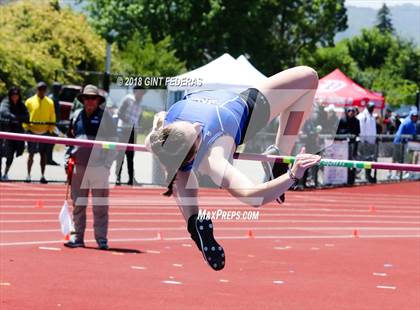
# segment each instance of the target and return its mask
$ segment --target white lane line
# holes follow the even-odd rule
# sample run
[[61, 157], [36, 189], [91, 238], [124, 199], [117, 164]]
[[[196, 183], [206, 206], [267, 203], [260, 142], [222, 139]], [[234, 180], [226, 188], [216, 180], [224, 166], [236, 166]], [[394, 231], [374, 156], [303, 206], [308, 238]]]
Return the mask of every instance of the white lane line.
[[[254, 236], [255, 239], [352, 239], [355, 237], [351, 234], [346, 235], [302, 235], [298, 236], [284, 235]], [[26, 245], [49, 244], [56, 244], [63, 243], [63, 241], [53, 240], [47, 240], [45, 241], [36, 241], [14, 242], [6, 242], [0, 243], [0, 246], [15, 246]], [[420, 233], [415, 235], [370, 235], [360, 236], [359, 239], [379, 239], [384, 238], [388, 239], [397, 238], [399, 239], [404, 238], [420, 238]], [[109, 242], [147, 242], [151, 241], [160, 242], [162, 241], [155, 238], [128, 238], [124, 239], [122, 238], [120, 239], [110, 239]], [[249, 237], [245, 236], [219, 236], [218, 239], [223, 240], [236, 240], [249, 239]], [[190, 237], [172, 237], [168, 238], [165, 238], [165, 241], [186, 241], [191, 240]], [[95, 242], [95, 240], [84, 240], [87, 242]]]
[[274, 284], [284, 284], [284, 281], [278, 280], [273, 281]]
[[[355, 208], [362, 208], [373, 201], [375, 206], [386, 207], [390, 207], [389, 202], [393, 201], [392, 205], [394, 206], [409, 207], [407, 204], [415, 206], [419, 203], [415, 195], [405, 196], [398, 198], [394, 196], [383, 199], [363, 197], [362, 199], [354, 198], [351, 193], [352, 200], [342, 200], [347, 195], [343, 195], [338, 199], [330, 199], [322, 195], [317, 201], [313, 195], [308, 194], [305, 196], [298, 197], [294, 196], [289, 197], [286, 205], [293, 204], [305, 206], [309, 205], [316, 205], [323, 204], [324, 206], [340, 204], [342, 206], [351, 206]], [[111, 204], [116, 205], [128, 204], [134, 206], [139, 206], [139, 200], [142, 204], [165, 205], [172, 205], [176, 204], [175, 199], [161, 199], [158, 194], [150, 196], [136, 194], [134, 199], [132, 193], [125, 196], [121, 197], [122, 193], [111, 193], [109, 200]], [[228, 205], [245, 206], [246, 203], [239, 201], [235, 198], [226, 195], [222, 196], [199, 197], [199, 204], [209, 206], [207, 207]], [[14, 194], [8, 193], [4, 193], [2, 199], [4, 201], [17, 202], [28, 202], [33, 200], [33, 194], [18, 193]], [[45, 202], [57, 202], [61, 201], [65, 191], [55, 194], [50, 192], [41, 199]]]
[[[221, 223], [247, 223], [251, 222], [266, 223], [332, 223], [330, 222], [339, 223], [382, 223], [389, 224], [387, 223], [404, 224], [418, 224], [420, 221], [420, 217], [405, 217], [410, 219], [414, 219], [417, 221], [389, 221], [367, 220], [304, 220], [296, 219], [280, 220], [272, 219], [252, 221], [246, 220], [225, 220], [219, 219]], [[185, 221], [181, 219], [114, 219], [109, 222], [129, 223], [148, 222], [152, 223], [156, 222], [177, 223], [184, 223]], [[53, 223], [57, 222], [57, 219], [48, 219], [28, 220], [0, 220], [0, 223]], [[332, 217], [346, 218], [351, 216], [336, 215]], [[304, 215], [303, 217], [312, 217], [312, 215]], [[331, 217], [326, 215], [323, 217]], [[292, 216], [297, 217], [296, 214]], [[87, 220], [91, 222], [94, 220]]]
[[[273, 227], [226, 227], [220, 226], [216, 229], [219, 231], [242, 231], [246, 230], [265, 231], [282, 231], [295, 230], [312, 231], [316, 230], [321, 231], [327, 231], [346, 230], [353, 229], [353, 226], [327, 227], [294, 227], [296, 226]], [[109, 228], [108, 231], [119, 231], [123, 232], [140, 231], [154, 232], [159, 231], [184, 231], [187, 229], [183, 227], [150, 227], [138, 228], [134, 227], [132, 228]], [[362, 227], [358, 225], [358, 230], [369, 231], [420, 231], [420, 226], [419, 228], [415, 227]], [[30, 233], [43, 233], [60, 232], [60, 229], [43, 229], [27, 230], [21, 229], [23, 230], [0, 230], [0, 234]], [[93, 229], [86, 229], [86, 231], [93, 231]], [[324, 246], [334, 246], [329, 244]]]
[[131, 269], [140, 270], [145, 270], [148, 268], [141, 266], [131, 266]]
[[146, 250], [146, 253], [155, 254], [159, 254], [162, 252], [155, 250]]
[[[395, 210], [395, 211], [382, 210], [380, 211], [376, 210], [376, 213], [371, 213], [367, 207], [366, 210], [354, 210], [332, 209], [311, 209], [287, 208], [288, 211], [298, 212], [297, 215], [303, 216], [310, 215], [306, 212], [321, 212], [338, 213], [337, 216], [346, 216], [347, 212], [351, 214], [356, 213], [362, 213], [362, 215], [356, 215], [359, 216], [373, 216], [391, 214], [410, 214], [418, 217], [420, 214], [420, 210], [412, 211]], [[32, 211], [35, 209], [35, 205], [34, 205], [27, 208], [17, 207], [17, 209], [30, 209], [30, 211], [4, 211], [0, 212], [0, 215], [38, 215], [42, 214], [47, 215], [54, 215], [57, 213], [55, 212]], [[162, 215], [175, 216], [179, 216], [179, 211], [175, 210], [172, 212], [116, 212], [111, 210], [111, 215], [126, 215], [147, 216]], [[268, 217], [271, 216], [283, 216], [283, 213], [281, 211], [277, 211], [262, 209], [260, 212], [260, 216]], [[52, 206], [45, 206], [41, 209], [53, 209], [57, 211], [62, 207]], [[153, 209], [151, 208], [146, 207], [142, 208], [135, 208], [140, 210], [149, 209]], [[238, 211], [249, 211], [243, 208], [237, 208]], [[111, 209], [117, 209], [120, 207], [115, 207], [111, 205]], [[16, 207], [9, 207], [12, 209], [16, 209]], [[2, 206], [0, 209], [4, 209]]]
[[373, 272], [373, 276], [377, 276], [384, 277], [388, 275], [385, 273], [381, 273]]
[[390, 268], [394, 266], [391, 264], [384, 264], [385, 269], [386, 268]]
[[[297, 214], [305, 215], [308, 212], [322, 212], [337, 213], [344, 216], [348, 213], [352, 214], [357, 213], [373, 216], [377, 214], [397, 214], [418, 216], [420, 215], [420, 211], [418, 207], [413, 210], [404, 210], [400, 209], [396, 210], [392, 210], [376, 209], [376, 213], [371, 213], [367, 207], [363, 210], [339, 209], [318, 209], [307, 208], [305, 209], [297, 207], [287, 207], [287, 211], [302, 212]], [[127, 214], [147, 216], [162, 215], [175, 216], [179, 216], [179, 211], [174, 208], [174, 206], [168, 207], [153, 207], [149, 206], [145, 207], [129, 207], [127, 206], [123, 207], [111, 205], [112, 210], [139, 210], [139, 212], [134, 212], [130, 213], [126, 212], [110, 212], [113, 214], [122, 215]], [[35, 205], [26, 206], [17, 206], [13, 205], [7, 206], [0, 206], [0, 210], [10, 209], [14, 210], [18, 209], [31, 211], [35, 214], [54, 214], [39, 211], [34, 213]], [[260, 217], [276, 216], [276, 214], [280, 214], [284, 211], [266, 208], [260, 210]], [[58, 202], [56, 206], [43, 206], [42, 210], [54, 210], [58, 213], [61, 207]], [[230, 208], [229, 211], [249, 211], [242, 207], [237, 208]], [[158, 210], [154, 212], [140, 212], [145, 209], [152, 210]], [[6, 211], [4, 212], [0, 212], [2, 214], [13, 214], [12, 211]], [[16, 211], [16, 214], [23, 214], [25, 213]], [[159, 210], [171, 211], [172, 212], [163, 212]], [[206, 209], [210, 209], [206, 207]]]
[[[341, 191], [335, 193], [331, 192], [327, 193], [322, 193], [321, 195], [322, 199], [324, 196], [332, 199], [335, 198], [341, 199], [343, 195], [351, 195], [351, 196], [356, 198], [360, 197], [361, 199], [368, 198], [381, 199], [386, 200], [386, 197], [396, 197], [405, 198], [408, 196], [415, 196], [413, 195], [401, 195], [392, 193], [388, 193], [384, 192], [379, 194], [371, 193], [365, 193], [349, 192]], [[307, 198], [303, 195], [295, 194], [297, 195], [293, 195], [293, 197], [298, 198]], [[313, 197], [314, 199], [318, 197]]]
[[290, 246], [287, 246], [283, 247], [274, 247], [275, 250], [287, 250], [293, 248]]
[[182, 284], [182, 282], [171, 280], [164, 280], [166, 281], [162, 281], [162, 283], [167, 284], [171, 284], [178, 285]]
[[[343, 213], [348, 212], [365, 213], [369, 212], [369, 206], [363, 201], [358, 203], [363, 207], [355, 207], [350, 209], [347, 207], [354, 207], [352, 206], [358, 202], [352, 200], [352, 204], [347, 206], [342, 204], [338, 208], [338, 204], [324, 205], [324, 208], [319, 208], [319, 204], [313, 204], [313, 208], [308, 208], [308, 203], [294, 202], [289, 202], [284, 205], [287, 210], [300, 212], [317, 211], [321, 211], [338, 212]], [[177, 205], [173, 202], [170, 203], [159, 201], [154, 202], [141, 200], [141, 206], [139, 206], [139, 198], [134, 201], [120, 202], [109, 201], [109, 204], [114, 208], [133, 209], [174, 210]], [[389, 206], [389, 201], [385, 204], [375, 204], [376, 212], [375, 214], [386, 213], [398, 213], [398, 211], [412, 213], [418, 213], [418, 202], [414, 202], [407, 205], [407, 203], [399, 205], [393, 203], [392, 207]], [[29, 203], [20, 199], [4, 199], [2, 196], [2, 205], [0, 209], [10, 208], [16, 209], [35, 208], [36, 201]], [[218, 203], [212, 202], [199, 202], [199, 206], [205, 206], [205, 208], [210, 210], [232, 208], [236, 208], [240, 209], [247, 208], [247, 205], [242, 205], [235, 202], [230, 203], [222, 202]], [[59, 208], [58, 206], [62, 204], [63, 198], [52, 201], [53, 200], [44, 200], [44, 208]], [[267, 206], [264, 211], [280, 212], [271, 206]]]
[[[355, 198], [364, 199], [369, 197], [381, 200], [385, 200], [389, 197], [393, 197], [406, 198], [415, 195], [413, 194], [398, 194], [394, 192], [390, 193], [383, 192], [379, 193], [363, 193], [344, 191], [342, 189], [324, 190], [319, 190], [320, 197], [313, 197], [313, 199], [331, 199], [340, 199], [346, 195], [350, 195]], [[0, 189], [10, 187], [7, 193], [19, 193], [21, 192], [28, 193], [28, 190], [44, 190], [53, 193], [65, 193], [65, 184], [49, 184], [48, 187], [42, 186], [32, 186], [28, 185], [22, 186], [22, 183], [1, 183]], [[111, 194], [123, 194], [130, 195], [134, 194], [141, 195], [145, 197], [155, 197], [164, 188], [159, 186], [147, 187], [128, 188], [114, 187], [113, 185], [110, 189]], [[201, 197], [206, 198], [213, 198], [213, 192], [216, 198], [220, 198], [226, 195], [221, 190], [209, 190]], [[289, 197], [299, 199], [307, 198], [307, 195], [311, 195], [311, 192], [295, 193], [291, 192]], [[418, 185], [418, 181], [410, 184]], [[142, 193], [147, 193], [143, 195]]]
[[[320, 207], [319, 203], [296, 201], [289, 200], [283, 204], [288, 209], [293, 209], [306, 211], [313, 210], [326, 210], [363, 211], [369, 210], [369, 206], [374, 206], [378, 212], [390, 210], [418, 211], [418, 200], [414, 200], [409, 203], [404, 201], [403, 203], [393, 200], [391, 206], [389, 200], [385, 202], [381, 203], [375, 201], [374, 205], [366, 203], [366, 200], [362, 201], [357, 201], [351, 200], [346, 202], [342, 201], [334, 203], [322, 203], [322, 207]], [[145, 200], [140, 197], [136, 197], [135, 200], [125, 200], [117, 199], [111, 197], [108, 202], [115, 208], [143, 209], [147, 208], [154, 209], [173, 209], [176, 205], [176, 201], [165, 201], [159, 200], [153, 201], [149, 200]], [[34, 207], [36, 201], [35, 199], [7, 198], [3, 194], [1, 208], [29, 208]], [[213, 204], [204, 202], [200, 205], [206, 205], [206, 209], [220, 209], [221, 206], [227, 205], [231, 207], [243, 208], [246, 206], [242, 203], [238, 203], [238, 200], [235, 200], [231, 203], [227, 203], [222, 199], [219, 204]], [[60, 198], [54, 199], [44, 198], [43, 202], [48, 205], [44, 207], [58, 208], [63, 200], [63, 195], [60, 195]], [[267, 211], [279, 212], [279, 208], [269, 204], [263, 208]], [[139, 201], [141, 201], [141, 205], [139, 205]], [[20, 203], [17, 206], [16, 202]]]
[[375, 286], [380, 289], [388, 289], [395, 290], [396, 288], [396, 286], [390, 286], [380, 285]]
[[[369, 198], [387, 201], [387, 197], [395, 197], [403, 199], [414, 195], [409, 195], [390, 193], [382, 193], [378, 194], [372, 193], [361, 193], [344, 191], [339, 189], [334, 192], [330, 192], [322, 191], [319, 200], [327, 199], [332, 200], [336, 199], [338, 200], [342, 198], [342, 196], [349, 195], [355, 198], [364, 199]], [[64, 193], [64, 185], [58, 184], [52, 184], [47, 187], [41, 186], [23, 186], [19, 183], [5, 183], [0, 186], [0, 189], [4, 188], [8, 188], [13, 191], [20, 192], [28, 192], [28, 189], [33, 190], [53, 192]], [[133, 189], [127, 188], [121, 188], [111, 187], [111, 194], [125, 194], [127, 195], [140, 194], [144, 191], [145, 192], [155, 191], [157, 192], [163, 188], [160, 187], [153, 186], [142, 188], [137, 188]], [[291, 193], [289, 197], [300, 199], [307, 198], [306, 193], [302, 194], [297, 194]], [[209, 191], [211, 192], [217, 193], [216, 198], [221, 198], [220, 191]], [[312, 194], [310, 200], [316, 199]], [[144, 196], [156, 197], [156, 195], [149, 195]], [[392, 188], [392, 184], [388, 187]]]
[[181, 264], [173, 264], [174, 267], [179, 267], [179, 268], [184, 266]]
[[61, 251], [61, 248], [49, 247], [44, 247], [40, 246], [39, 249], [42, 250], [57, 251]]
[[220, 279], [219, 282], [226, 283], [228, 283], [230, 281], [226, 279]]
[[0, 282], [0, 286], [11, 286], [11, 283], [7, 282]]

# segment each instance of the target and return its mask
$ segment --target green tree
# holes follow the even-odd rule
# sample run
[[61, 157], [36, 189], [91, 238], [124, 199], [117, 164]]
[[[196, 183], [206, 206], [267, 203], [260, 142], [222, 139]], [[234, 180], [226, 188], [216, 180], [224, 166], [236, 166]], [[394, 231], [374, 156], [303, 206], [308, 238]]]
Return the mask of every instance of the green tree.
[[0, 6], [0, 93], [4, 94], [9, 87], [16, 85], [26, 89], [34, 87], [36, 81], [43, 80], [50, 83], [55, 77], [55, 72], [61, 72], [60, 81], [64, 83], [74, 83], [81, 82], [84, 78], [75, 70], [89, 70], [94, 71], [103, 70], [104, 64], [104, 51], [105, 43], [91, 28], [82, 14], [76, 14], [69, 9], [61, 9], [52, 2], [40, 0], [36, 2], [30, 1], [20, 1]]
[[362, 33], [359, 35], [347, 40], [347, 44], [350, 56], [354, 59], [361, 70], [364, 70], [368, 68], [379, 68], [384, 64], [388, 55], [391, 50], [396, 48], [397, 46], [395, 37], [389, 33], [383, 33], [377, 28], [372, 28], [370, 29], [362, 29]]
[[330, 73], [337, 68], [338, 68], [346, 74], [350, 76], [354, 76], [358, 70], [357, 64], [354, 60], [350, 55], [345, 41], [340, 41], [337, 45], [333, 47], [329, 47], [319, 48], [314, 52], [308, 52], [303, 55], [300, 60], [300, 64], [310, 66], [314, 68], [318, 73], [322, 77]]
[[379, 33], [377, 27], [363, 32], [371, 35], [364, 35], [365, 42], [360, 37], [351, 39], [347, 42], [353, 57], [361, 70], [358, 70], [355, 75], [351, 76], [355, 81], [367, 88], [384, 93], [389, 103], [393, 105], [408, 104], [415, 105], [415, 93], [420, 87], [420, 48], [411, 42], [400, 38], [389, 33]]
[[120, 33], [117, 42], [121, 48], [135, 32], [139, 32], [145, 40], [149, 32], [154, 43], [158, 42], [170, 35], [172, 48], [176, 50], [176, 56], [182, 60], [186, 61], [187, 67], [191, 69], [203, 64], [227, 51], [235, 56], [246, 53], [257, 67], [267, 74], [271, 74], [297, 63], [298, 55], [306, 51], [314, 51], [317, 45], [326, 46], [332, 45], [336, 33], [346, 28], [347, 18], [343, 0], [286, 0], [198, 0], [194, 1], [178, 0], [167, 1], [157, 0], [87, 0], [90, 18], [95, 28], [105, 37], [113, 29]]
[[390, 10], [389, 9], [385, 3], [383, 5], [379, 10], [377, 14], [377, 20], [376, 27], [382, 32], [394, 33], [395, 30], [392, 23]]
[[400, 75], [394, 74], [393, 70], [389, 70], [389, 68], [383, 68], [379, 70], [375, 70], [376, 75], [373, 81], [371, 88], [377, 91], [384, 93], [388, 102], [395, 106], [398, 106], [402, 104], [415, 105], [415, 100], [416, 92], [418, 89], [418, 85], [413, 81], [405, 79]]
[[145, 40], [140, 40], [140, 34], [136, 33], [133, 37], [126, 45], [125, 49], [120, 52], [118, 56], [121, 63], [121, 71], [134, 74], [140, 74], [146, 76], [174, 76], [185, 71], [185, 63], [180, 61], [174, 55], [176, 50], [171, 50], [170, 45], [170, 38], [168, 37], [154, 45], [149, 35]]
[[[145, 36], [145, 27], [144, 22], [141, 18], [143, 12], [145, 8], [141, 0], [103, 0], [99, 1], [93, 0], [79, 0], [78, 3], [87, 3], [86, 8], [89, 12], [89, 20], [91, 24], [96, 30], [99, 35], [106, 40], [112, 42], [116, 42], [121, 49], [133, 36], [136, 33], [141, 33]], [[112, 31], [117, 31], [118, 35], [115, 39], [110, 35]]]
[[396, 42], [397, 48], [392, 49], [390, 50], [386, 60], [386, 65], [389, 71], [395, 76], [399, 76], [404, 79], [412, 81], [420, 86], [420, 47], [416, 45], [411, 41], [399, 38], [396, 38]]

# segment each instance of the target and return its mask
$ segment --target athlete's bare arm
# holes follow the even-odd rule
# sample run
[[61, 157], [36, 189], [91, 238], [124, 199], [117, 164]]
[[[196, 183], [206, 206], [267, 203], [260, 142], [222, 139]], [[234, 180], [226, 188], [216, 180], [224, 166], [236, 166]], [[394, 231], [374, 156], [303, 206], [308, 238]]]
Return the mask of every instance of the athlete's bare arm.
[[[215, 183], [227, 189], [231, 194], [247, 204], [257, 207], [275, 200], [278, 196], [287, 191], [294, 182], [290, 177], [286, 174], [267, 182], [259, 184], [255, 184], [234, 166], [229, 163], [228, 159], [231, 154], [231, 146], [234, 142], [232, 138], [228, 136], [224, 136], [216, 140], [209, 153], [209, 157], [200, 165], [200, 171], [209, 175]], [[301, 177], [306, 169], [319, 163], [321, 156], [309, 154], [303, 154], [304, 150], [297, 157], [295, 163], [292, 168], [292, 172], [298, 177]]]

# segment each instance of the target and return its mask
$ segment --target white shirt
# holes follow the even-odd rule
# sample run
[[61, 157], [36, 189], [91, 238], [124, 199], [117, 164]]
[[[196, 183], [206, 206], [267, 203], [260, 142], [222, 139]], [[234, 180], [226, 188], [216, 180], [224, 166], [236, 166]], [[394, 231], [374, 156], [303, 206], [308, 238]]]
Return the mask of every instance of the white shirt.
[[133, 94], [127, 94], [123, 99], [121, 104], [120, 109], [124, 109], [123, 113], [120, 116], [118, 123], [118, 127], [122, 127], [131, 129], [134, 127], [136, 129], [143, 109], [140, 103], [141, 102], [138, 102]]
[[372, 114], [369, 113], [368, 109], [365, 108], [363, 112], [358, 115], [357, 118], [359, 119], [360, 125], [360, 138], [361, 142], [366, 142], [371, 144], [375, 144], [377, 131], [376, 130], [376, 123], [375, 119]]

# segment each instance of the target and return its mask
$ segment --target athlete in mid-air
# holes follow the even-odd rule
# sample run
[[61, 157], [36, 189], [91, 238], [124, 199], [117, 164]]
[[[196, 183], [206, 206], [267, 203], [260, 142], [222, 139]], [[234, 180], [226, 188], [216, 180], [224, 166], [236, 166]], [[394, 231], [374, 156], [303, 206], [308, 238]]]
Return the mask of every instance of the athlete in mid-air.
[[167, 113], [161, 112], [155, 117], [153, 131], [146, 137], [146, 146], [159, 160], [166, 172], [168, 184], [167, 196], [174, 194], [181, 211], [187, 223], [188, 230], [208, 264], [215, 270], [221, 270], [225, 264], [225, 254], [222, 247], [215, 240], [213, 234], [213, 225], [211, 219], [198, 217], [198, 202], [197, 197], [198, 187], [197, 174], [207, 175], [219, 186], [226, 189], [235, 197], [255, 208], [275, 200], [284, 200], [284, 194], [304, 173], [306, 169], [318, 164], [321, 158], [317, 155], [307, 154], [303, 148], [289, 170], [283, 171], [274, 165], [270, 180], [260, 184], [255, 184], [236, 168], [232, 164], [232, 156], [238, 146], [248, 140], [275, 118], [280, 117], [279, 127], [275, 144], [267, 149], [266, 154], [289, 155], [297, 139], [300, 128], [311, 113], [315, 93], [318, 83], [317, 73], [309, 67], [301, 66], [284, 71], [268, 78], [261, 83], [238, 94], [227, 90], [200, 91], [189, 94], [171, 106]]

